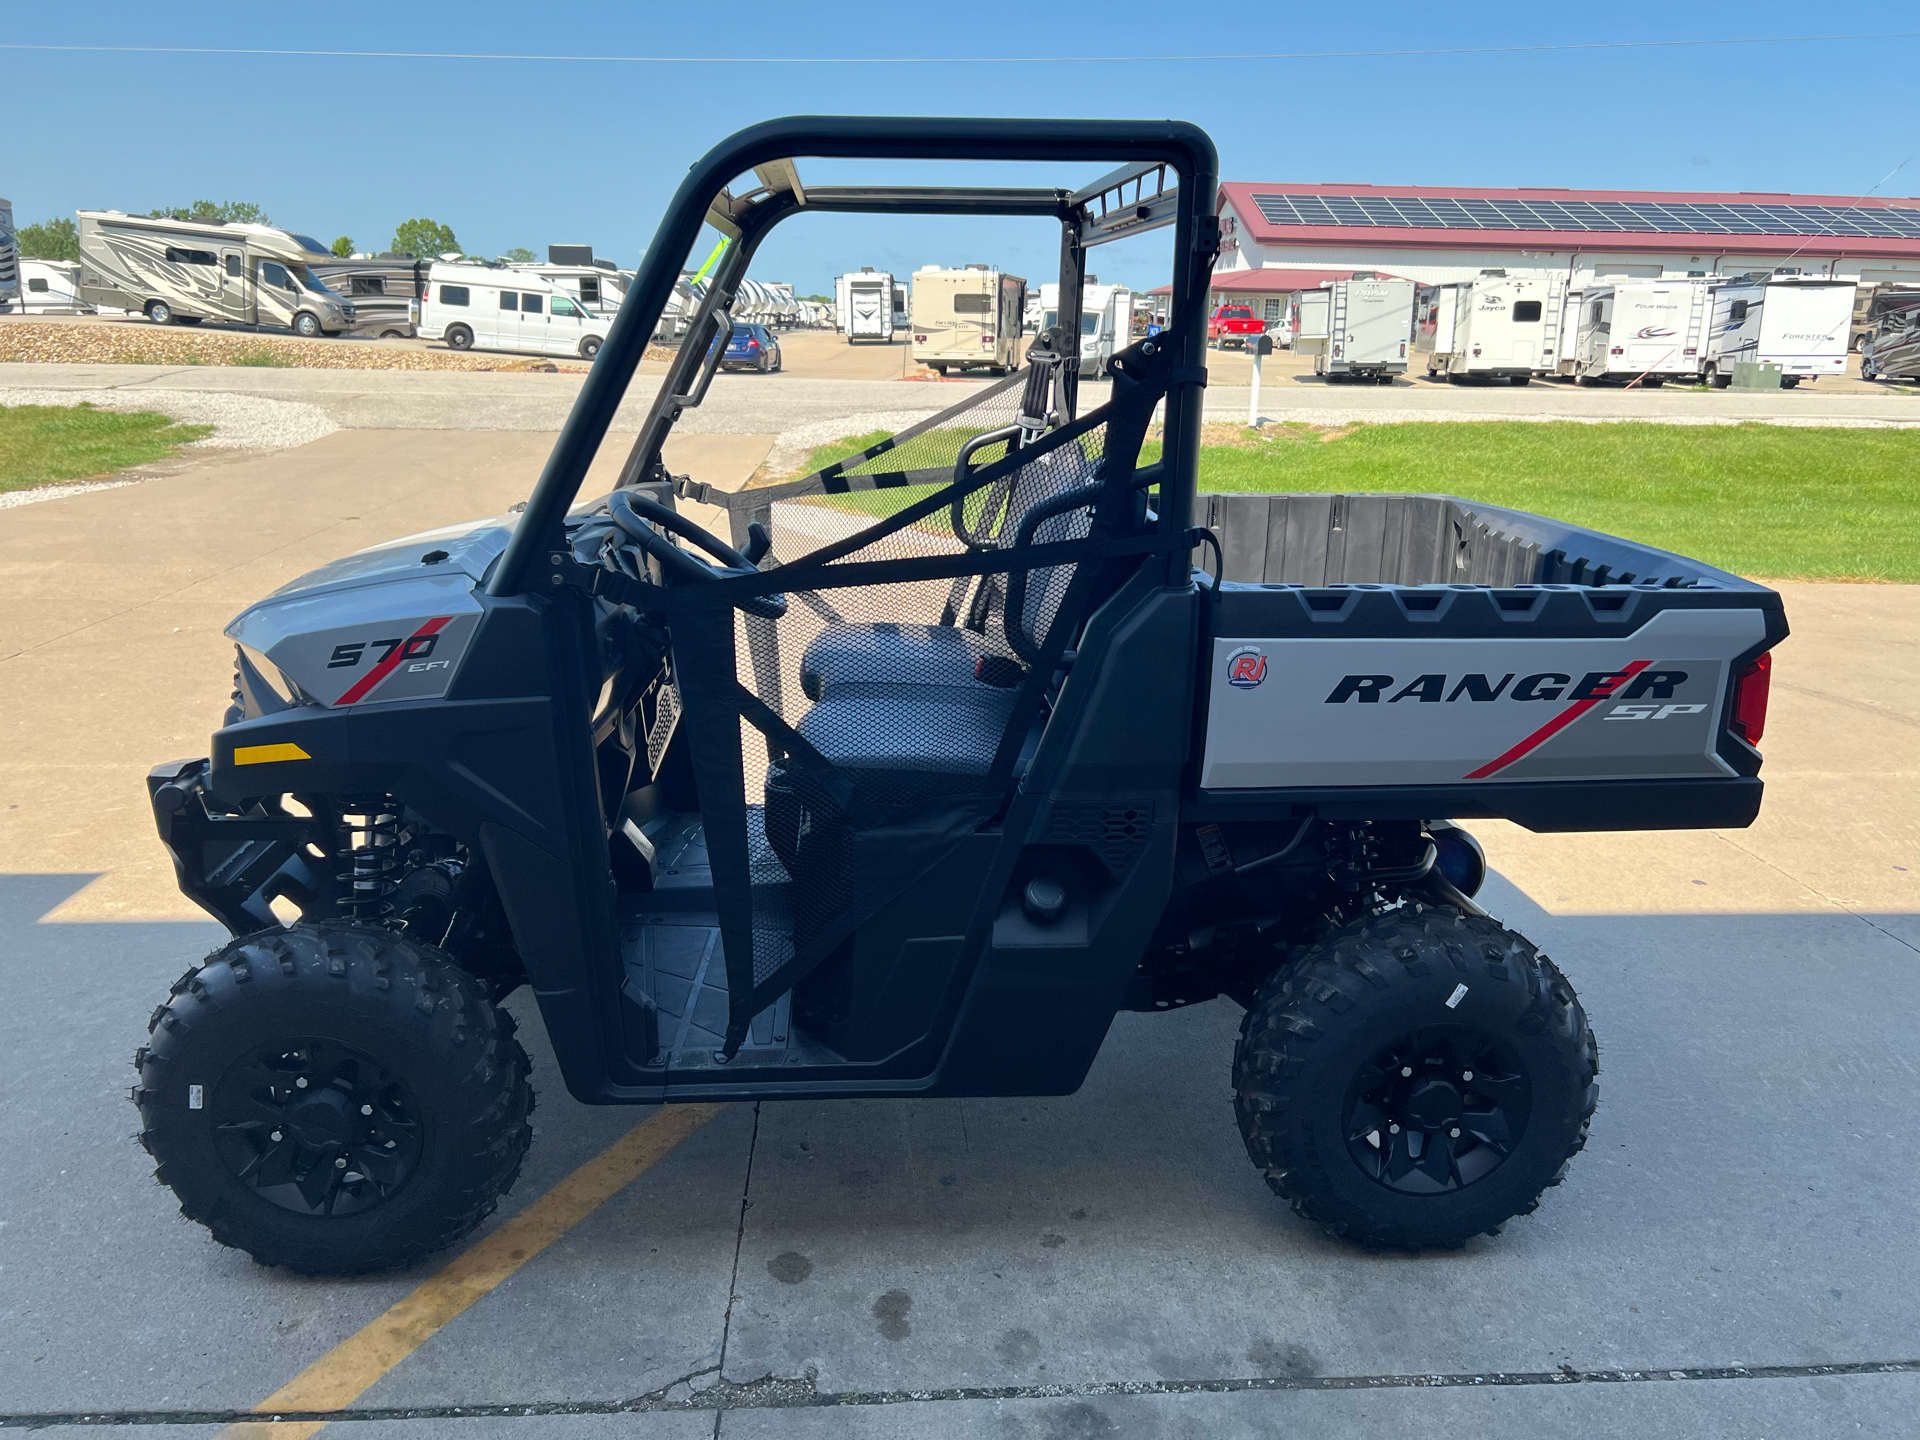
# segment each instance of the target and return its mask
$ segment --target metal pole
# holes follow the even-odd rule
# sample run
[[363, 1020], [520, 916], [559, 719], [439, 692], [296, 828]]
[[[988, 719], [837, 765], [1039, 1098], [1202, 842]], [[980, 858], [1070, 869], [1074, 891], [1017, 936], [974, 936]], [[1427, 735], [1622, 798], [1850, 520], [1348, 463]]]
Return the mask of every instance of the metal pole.
[[1249, 428], [1258, 428], [1260, 422], [1259, 405], [1262, 376], [1262, 355], [1260, 346], [1253, 345], [1252, 376], [1247, 424]]

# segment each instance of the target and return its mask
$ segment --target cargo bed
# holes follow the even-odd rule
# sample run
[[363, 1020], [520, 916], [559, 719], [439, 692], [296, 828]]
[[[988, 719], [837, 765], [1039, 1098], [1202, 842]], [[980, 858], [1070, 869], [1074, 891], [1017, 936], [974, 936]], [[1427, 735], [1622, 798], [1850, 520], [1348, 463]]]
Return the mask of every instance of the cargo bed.
[[1200, 495], [1194, 515], [1221, 539], [1222, 577], [1209, 612], [1212, 676], [1203, 696], [1206, 741], [1190, 806], [1197, 817], [1311, 811], [1359, 819], [1501, 816], [1538, 830], [1673, 828], [1749, 825], [1760, 803], [1758, 740], [1767, 672], [1761, 657], [1787, 633], [1780, 596], [1766, 587], [1675, 554], [1533, 515], [1438, 494]]

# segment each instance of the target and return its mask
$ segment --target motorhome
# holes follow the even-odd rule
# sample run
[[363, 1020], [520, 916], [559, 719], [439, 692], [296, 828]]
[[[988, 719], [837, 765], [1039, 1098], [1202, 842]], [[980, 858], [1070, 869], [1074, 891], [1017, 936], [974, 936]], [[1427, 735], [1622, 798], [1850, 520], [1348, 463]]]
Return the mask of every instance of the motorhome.
[[332, 291], [348, 299], [355, 308], [356, 331], [384, 338], [414, 336], [419, 322], [420, 298], [431, 263], [395, 251], [376, 256], [362, 255], [343, 260], [313, 261], [308, 268]]
[[1899, 290], [1883, 286], [1878, 289], [1873, 299], [1868, 317], [1871, 328], [1861, 349], [1861, 379], [1920, 379], [1920, 290]]
[[443, 340], [450, 348], [519, 351], [593, 359], [599, 352], [609, 321], [588, 309], [572, 295], [538, 275], [510, 267], [440, 261], [430, 268], [418, 334], [425, 338]]
[[850, 345], [863, 341], [892, 342], [895, 332], [895, 282], [890, 272], [877, 271], [872, 267], [864, 267], [859, 271], [836, 276], [835, 287], [836, 324]]
[[1722, 389], [1731, 384], [1736, 363], [1748, 361], [1779, 366], [1783, 387], [1794, 388], [1805, 378], [1845, 375], [1855, 287], [1855, 282], [1778, 274], [1753, 274], [1713, 285], [1708, 338], [1703, 349], [1704, 369], [1710, 384]]
[[77, 211], [82, 299], [91, 304], [143, 313], [156, 323], [196, 324], [208, 319], [287, 328], [307, 338], [354, 328], [358, 315], [351, 300], [330, 290], [310, 267], [336, 259], [314, 238], [267, 225], [127, 215], [119, 211]]
[[1528, 384], [1537, 369], [1548, 368], [1558, 349], [1565, 282], [1559, 279], [1510, 277], [1502, 270], [1485, 270], [1474, 280], [1422, 287], [1417, 302], [1415, 352], [1423, 356], [1429, 379], [1444, 375], [1451, 383], [1486, 383], [1502, 377], [1515, 385]]
[[1003, 273], [983, 264], [971, 264], [953, 270], [934, 265], [923, 267], [912, 274], [910, 302], [914, 360], [945, 376], [952, 368], [964, 372], [978, 367], [996, 376], [1019, 364], [1026, 283], [1023, 278]]
[[1326, 346], [1331, 309], [1329, 292], [1325, 287], [1312, 290], [1295, 292], [1290, 299], [1287, 319], [1283, 328], [1288, 339], [1288, 347], [1297, 355], [1315, 357], [1316, 366]]
[[20, 303], [21, 283], [16, 236], [11, 202], [0, 198], [0, 306]]
[[620, 270], [612, 261], [595, 257], [590, 245], [549, 245], [547, 261], [510, 262], [509, 268], [526, 271], [546, 280], [597, 314], [610, 318], [624, 300], [631, 273]]
[[55, 261], [23, 258], [18, 261], [20, 285], [18, 294], [0, 303], [0, 312], [51, 315], [75, 315], [95, 313], [95, 307], [85, 302], [79, 295], [80, 264], [76, 261]]
[[1622, 280], [1588, 286], [1583, 290], [1574, 340], [1560, 360], [1560, 373], [1572, 375], [1577, 384], [1591, 385], [1615, 381], [1657, 388], [1670, 379], [1689, 379], [1700, 375], [1710, 297], [1710, 281], [1704, 278]]
[[1302, 324], [1308, 324], [1307, 312], [1310, 308], [1317, 341], [1308, 352], [1314, 357], [1314, 373], [1333, 381], [1392, 383], [1393, 375], [1406, 373], [1412, 339], [1416, 287], [1413, 281], [1383, 278], [1355, 279], [1325, 282], [1318, 290], [1295, 298], [1314, 297], [1317, 303], [1302, 309]]

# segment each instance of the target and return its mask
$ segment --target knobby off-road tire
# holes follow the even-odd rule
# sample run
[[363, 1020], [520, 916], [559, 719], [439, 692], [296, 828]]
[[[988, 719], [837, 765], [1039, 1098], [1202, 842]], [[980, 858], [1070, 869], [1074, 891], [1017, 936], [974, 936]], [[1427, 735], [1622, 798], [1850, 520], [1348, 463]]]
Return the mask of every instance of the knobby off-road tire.
[[[1245, 1016], [1234, 1064], [1236, 1112], [1248, 1153], [1275, 1192], [1330, 1232], [1370, 1247], [1453, 1247], [1535, 1209], [1542, 1191], [1560, 1182], [1569, 1159], [1583, 1148], [1597, 1098], [1597, 1048], [1583, 1010], [1560, 971], [1527, 940], [1491, 920], [1444, 908], [1413, 906], [1336, 930], [1272, 977]], [[1424, 1168], [1409, 1153], [1415, 1144], [1428, 1158]]]
[[156, 1178], [173, 1189], [187, 1218], [205, 1225], [219, 1242], [299, 1273], [345, 1275], [403, 1267], [473, 1231], [515, 1181], [531, 1137], [529, 1065], [509, 1015], [490, 1004], [484, 986], [439, 951], [376, 928], [337, 924], [303, 925], [233, 941], [177, 982], [149, 1021], [150, 1040], [135, 1055], [142, 1144], [157, 1162]]

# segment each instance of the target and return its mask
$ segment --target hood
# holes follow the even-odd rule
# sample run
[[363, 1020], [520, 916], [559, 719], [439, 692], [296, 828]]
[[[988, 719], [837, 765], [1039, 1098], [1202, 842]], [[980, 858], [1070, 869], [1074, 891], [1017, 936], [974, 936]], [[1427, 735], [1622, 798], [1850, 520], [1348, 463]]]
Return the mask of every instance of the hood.
[[263, 659], [299, 692], [298, 700], [330, 706], [426, 698], [444, 694], [483, 608], [477, 592], [489, 568], [502, 552], [520, 516], [511, 514], [415, 534], [341, 558], [294, 580], [243, 611], [224, 631], [230, 639]]

